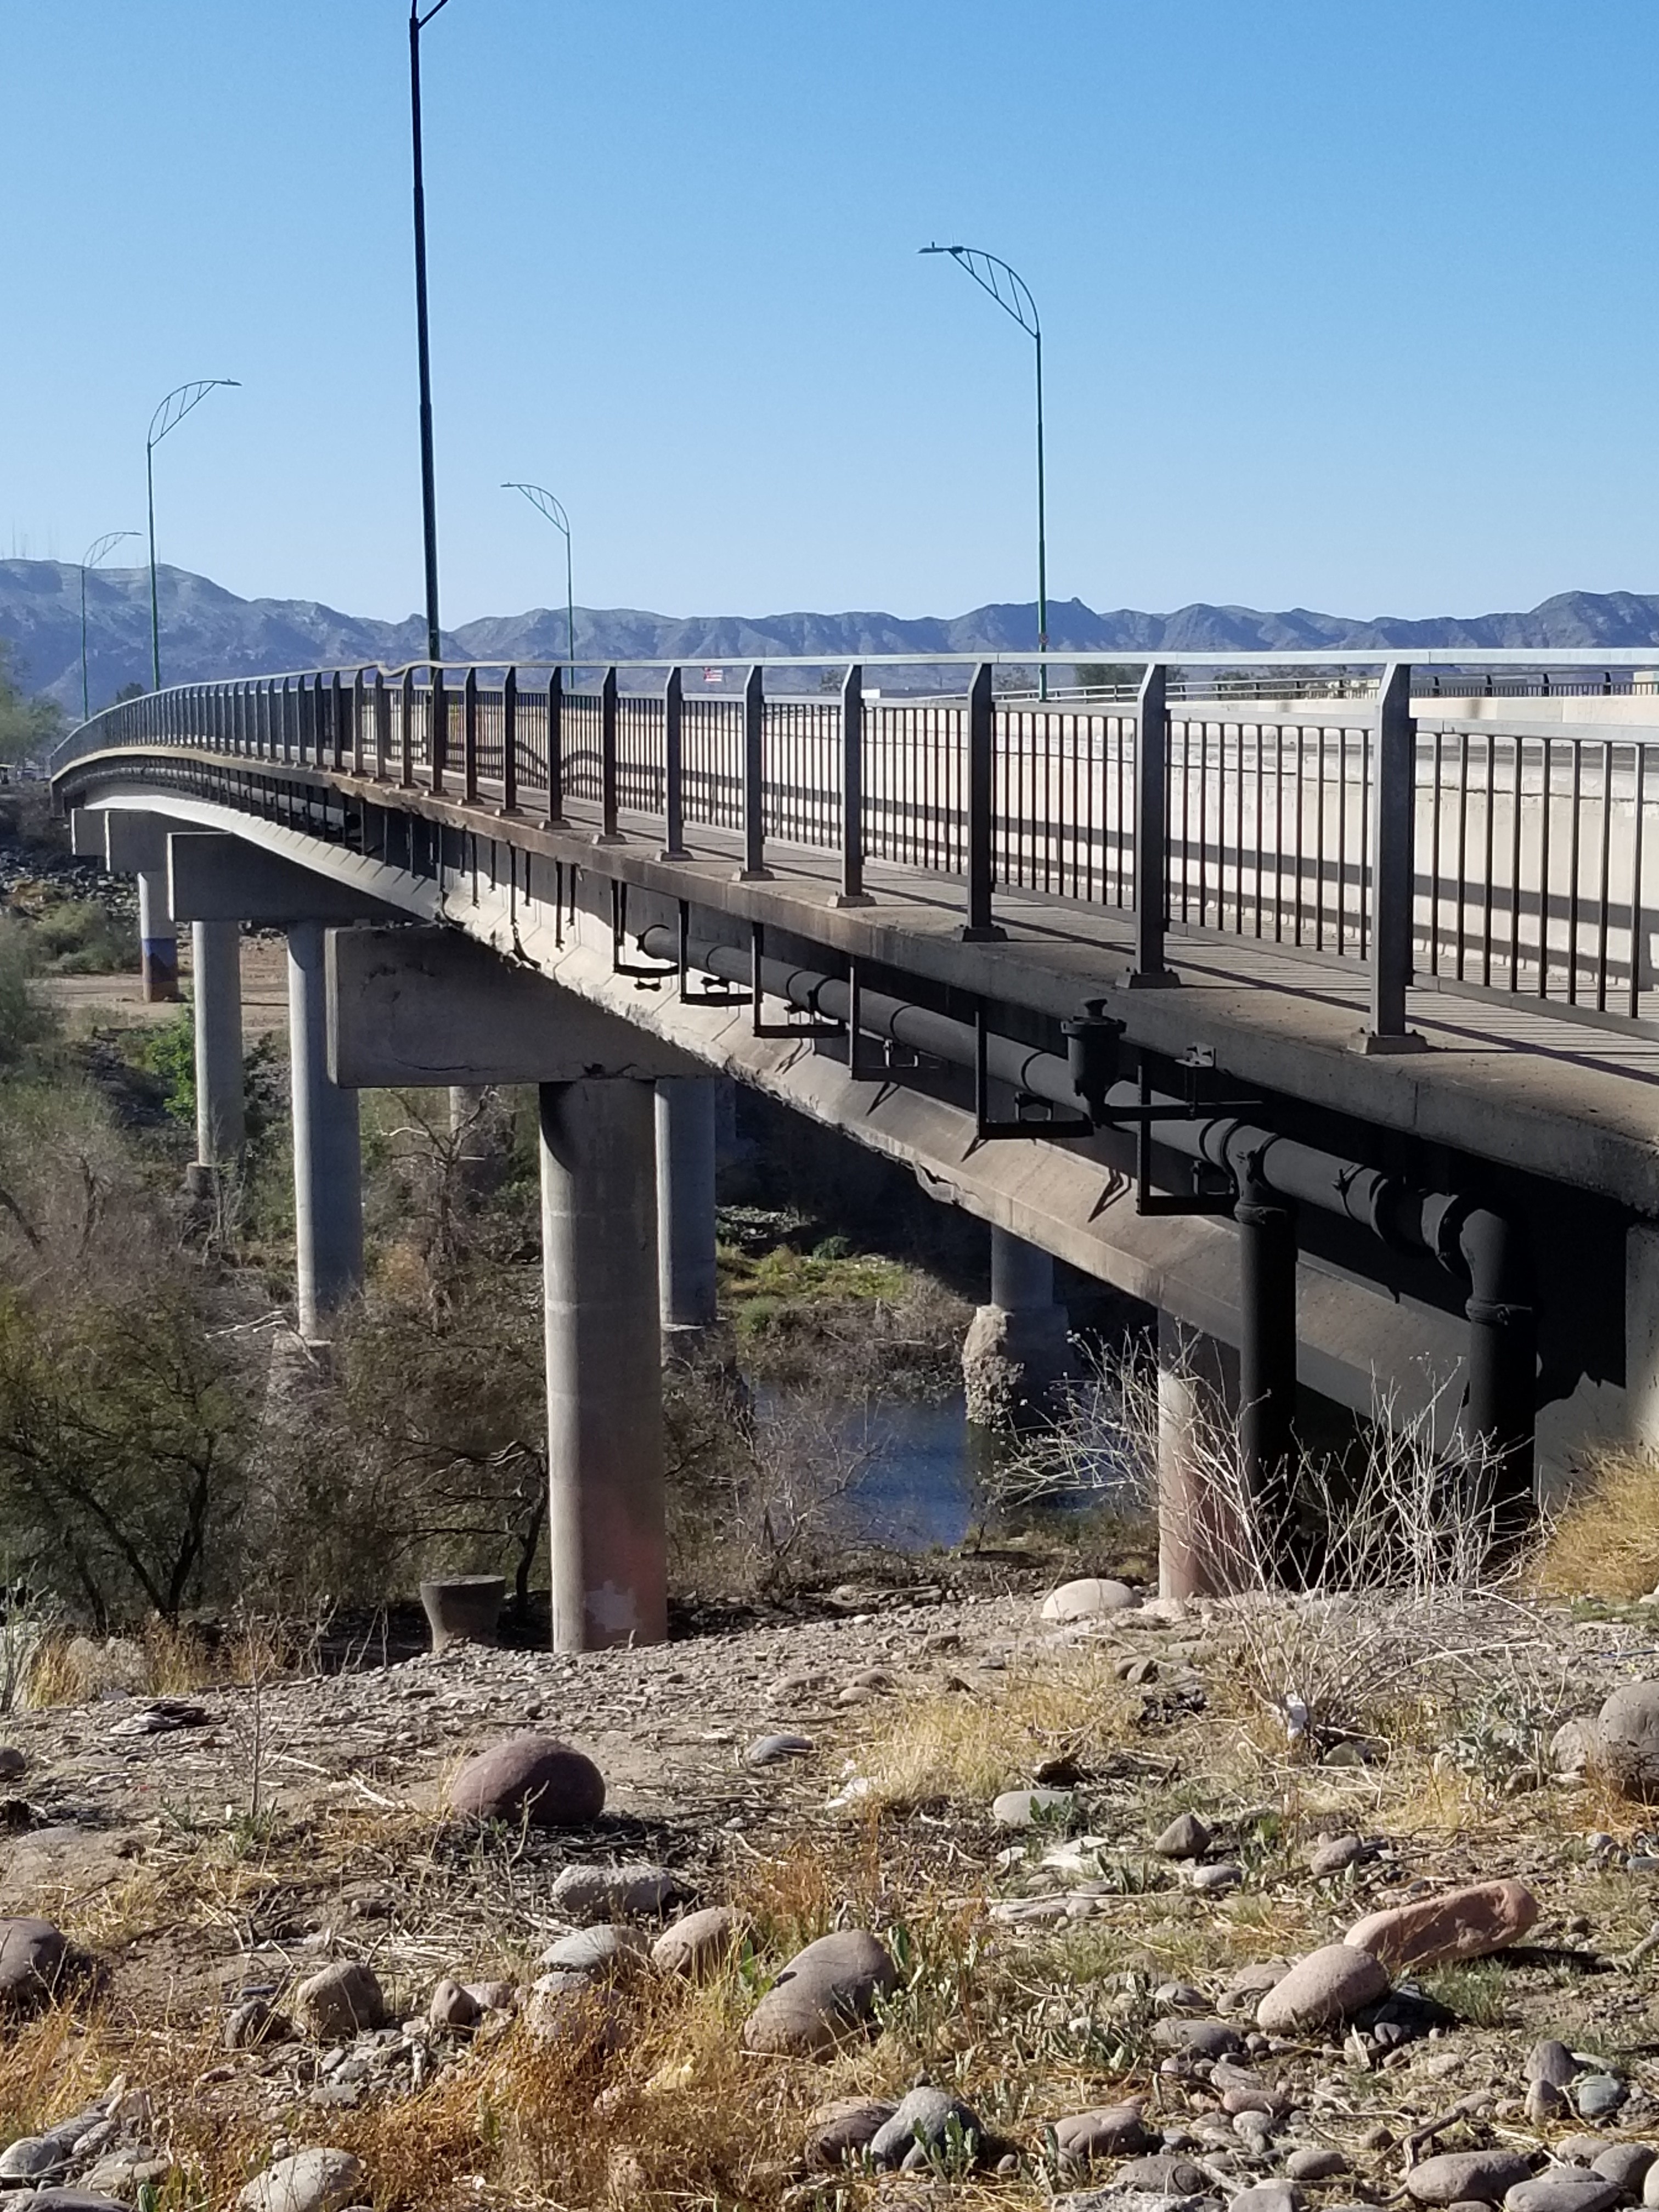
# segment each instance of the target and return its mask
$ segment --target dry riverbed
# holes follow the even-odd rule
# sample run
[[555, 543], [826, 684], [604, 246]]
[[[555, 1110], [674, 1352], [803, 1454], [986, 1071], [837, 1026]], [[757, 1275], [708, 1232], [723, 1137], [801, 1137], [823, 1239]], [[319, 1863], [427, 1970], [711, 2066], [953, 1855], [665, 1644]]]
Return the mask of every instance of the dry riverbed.
[[[1564, 1606], [1460, 1606], [1454, 1620], [1359, 1606], [1125, 1610], [1056, 1621], [1027, 1595], [969, 1600], [848, 1591], [840, 1616], [579, 1658], [471, 1650], [321, 1674], [277, 1672], [250, 1642], [241, 1681], [154, 1696], [117, 1650], [105, 1694], [9, 1717], [0, 1911], [49, 1922], [70, 1945], [61, 1961], [15, 1933], [0, 1958], [13, 2008], [0, 2048], [0, 2182], [26, 2201], [258, 2207], [946, 2205], [1209, 2206], [1266, 2212], [1367, 2203], [1505, 2203], [1510, 2212], [1595, 2212], [1644, 2200], [1648, 2147], [1659, 2148], [1659, 1859], [1643, 1803], [1582, 1774], [1559, 1725], [1656, 1666], [1647, 1612], [1580, 1621]], [[520, 1737], [556, 1737], [604, 1778], [604, 1810], [536, 1797]], [[1424, 1937], [1420, 1900], [1490, 1884], [1443, 1911]]]

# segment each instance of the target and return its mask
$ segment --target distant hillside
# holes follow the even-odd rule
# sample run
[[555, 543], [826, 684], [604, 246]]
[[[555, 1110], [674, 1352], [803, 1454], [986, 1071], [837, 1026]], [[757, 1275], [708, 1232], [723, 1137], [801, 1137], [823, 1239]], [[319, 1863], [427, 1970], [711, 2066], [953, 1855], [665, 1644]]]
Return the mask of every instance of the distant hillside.
[[[1659, 646], [1659, 595], [1560, 593], [1529, 611], [1458, 617], [1354, 619], [1297, 609], [1279, 612], [1197, 604], [1164, 616], [1127, 610], [1097, 613], [1075, 599], [1049, 607], [1051, 647], [1091, 659], [1153, 651], [1516, 647], [1529, 650]], [[904, 619], [875, 611], [674, 617], [632, 610], [576, 609], [577, 657], [586, 661], [820, 654], [835, 660], [888, 653], [1030, 651], [1036, 630], [1033, 605], [993, 604], [955, 617]], [[173, 683], [266, 674], [321, 665], [404, 662], [424, 651], [424, 624], [416, 615], [395, 623], [349, 616], [308, 600], [242, 599], [202, 577], [171, 567], [160, 570], [163, 677]], [[0, 637], [14, 643], [25, 682], [78, 714], [80, 703], [80, 571], [68, 563], [0, 560]], [[94, 708], [131, 681], [148, 684], [150, 667], [148, 571], [106, 568], [88, 578], [88, 659]], [[554, 660], [565, 652], [563, 610], [534, 609], [519, 615], [485, 617], [445, 634], [445, 650], [459, 660]]]

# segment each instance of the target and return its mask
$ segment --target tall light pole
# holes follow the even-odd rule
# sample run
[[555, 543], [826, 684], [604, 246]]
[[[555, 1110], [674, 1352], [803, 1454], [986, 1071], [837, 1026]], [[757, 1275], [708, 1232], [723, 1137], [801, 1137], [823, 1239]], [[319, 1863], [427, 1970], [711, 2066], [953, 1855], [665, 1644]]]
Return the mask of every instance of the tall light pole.
[[152, 626], [152, 658], [153, 689], [161, 689], [159, 645], [159, 606], [157, 586], [153, 473], [153, 456], [155, 448], [201, 401], [211, 389], [221, 387], [240, 388], [238, 380], [214, 379], [193, 381], [174, 388], [155, 409], [148, 434], [146, 453], [149, 570]]
[[419, 378], [419, 404], [424, 566], [428, 659], [434, 664], [441, 659], [435, 504], [429, 357], [420, 72], [420, 33], [448, 1], [436, 0], [422, 14], [417, 0], [411, 0], [409, 24], [413, 172], [413, 217]]
[[[933, 243], [919, 250], [922, 254], [950, 254], [1034, 340], [1036, 361], [1036, 425], [1038, 576], [1037, 615], [1039, 653], [1048, 650], [1042, 358], [1042, 342], [1040, 320], [1034, 299], [1026, 283], [1006, 262], [988, 252], [959, 245], [943, 246]], [[1047, 661], [1039, 663], [1040, 696], [1046, 701], [1049, 693]]]
[[562, 533], [565, 541], [567, 574], [567, 656], [570, 683], [574, 689], [574, 591], [570, 527], [568, 516], [560, 501], [544, 488], [524, 483], [507, 482], [501, 488], [518, 490]]
[[138, 535], [135, 530], [111, 532], [94, 540], [83, 556], [80, 575], [81, 625], [81, 667], [82, 680], [83, 721], [89, 719], [89, 698], [88, 648], [87, 578], [88, 569], [95, 568], [118, 543]]

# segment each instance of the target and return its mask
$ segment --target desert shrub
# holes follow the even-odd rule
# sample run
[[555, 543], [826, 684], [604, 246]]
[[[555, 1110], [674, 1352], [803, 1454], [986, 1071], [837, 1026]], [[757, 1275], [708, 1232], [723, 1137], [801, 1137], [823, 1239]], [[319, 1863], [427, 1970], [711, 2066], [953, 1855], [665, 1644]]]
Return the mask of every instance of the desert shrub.
[[136, 967], [138, 956], [137, 936], [132, 924], [118, 920], [103, 903], [94, 900], [54, 899], [44, 903], [36, 915], [26, 925], [34, 941], [43, 966], [51, 972], [64, 975], [99, 975], [121, 973]]
[[1644, 1596], [1659, 1585], [1659, 1457], [1639, 1449], [1606, 1452], [1593, 1461], [1586, 1478], [1556, 1516], [1539, 1553], [1534, 1582], [1540, 1594], [1560, 1596], [1592, 1596], [1625, 1601]]

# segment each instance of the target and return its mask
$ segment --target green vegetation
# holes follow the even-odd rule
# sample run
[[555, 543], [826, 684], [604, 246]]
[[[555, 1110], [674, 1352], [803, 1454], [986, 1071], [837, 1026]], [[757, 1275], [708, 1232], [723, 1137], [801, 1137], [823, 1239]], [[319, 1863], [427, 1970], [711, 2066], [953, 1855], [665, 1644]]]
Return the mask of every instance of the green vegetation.
[[42, 759], [62, 736], [66, 721], [62, 711], [51, 699], [28, 696], [22, 689], [12, 646], [0, 639], [0, 764]]

